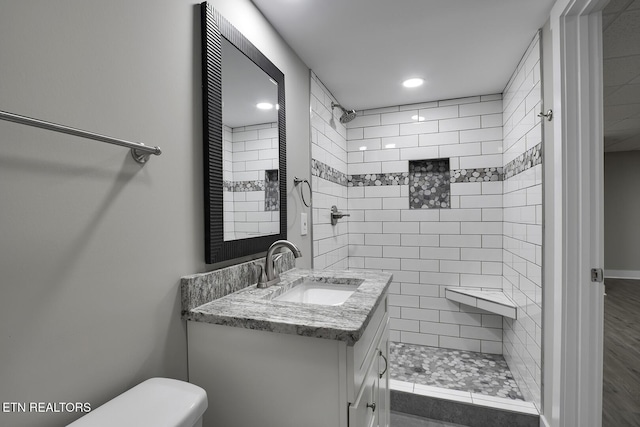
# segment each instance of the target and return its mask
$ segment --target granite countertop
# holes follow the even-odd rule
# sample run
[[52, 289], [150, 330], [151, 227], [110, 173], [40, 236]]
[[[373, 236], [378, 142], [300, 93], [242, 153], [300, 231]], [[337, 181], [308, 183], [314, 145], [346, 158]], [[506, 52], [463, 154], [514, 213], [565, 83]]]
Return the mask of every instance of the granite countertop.
[[[360, 339], [374, 312], [381, 302], [391, 282], [392, 277], [391, 273], [350, 270], [336, 270], [318, 271], [294, 268], [280, 274], [281, 282], [268, 288], [260, 289], [253, 285], [186, 311], [183, 316], [186, 320], [259, 330], [344, 341], [351, 346]], [[302, 281], [307, 276], [316, 281], [328, 283], [353, 284], [361, 283], [356, 290], [343, 304], [334, 306], [278, 301], [272, 300]]]

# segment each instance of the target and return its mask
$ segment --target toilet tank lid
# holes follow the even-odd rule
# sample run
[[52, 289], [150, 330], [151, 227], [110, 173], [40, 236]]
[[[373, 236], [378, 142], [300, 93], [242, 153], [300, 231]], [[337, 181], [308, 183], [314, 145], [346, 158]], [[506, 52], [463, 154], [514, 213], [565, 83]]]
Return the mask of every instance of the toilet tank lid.
[[205, 411], [208, 405], [206, 392], [200, 387], [183, 381], [165, 378], [151, 378], [112, 399], [69, 425], [75, 427], [105, 427], [109, 426], [130, 427], [150, 426], [159, 427], [192, 427]]

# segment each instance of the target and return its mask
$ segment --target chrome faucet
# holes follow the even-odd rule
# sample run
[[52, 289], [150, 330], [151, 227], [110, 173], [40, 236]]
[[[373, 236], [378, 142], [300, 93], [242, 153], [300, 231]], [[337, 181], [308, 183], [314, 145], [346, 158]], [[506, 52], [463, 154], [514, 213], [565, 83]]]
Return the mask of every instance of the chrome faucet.
[[279, 248], [285, 247], [292, 251], [295, 258], [301, 257], [302, 254], [298, 247], [288, 240], [278, 240], [270, 246], [267, 252], [265, 260], [265, 268], [263, 274], [260, 275], [257, 285], [258, 288], [265, 288], [280, 282], [280, 278], [278, 274], [275, 273], [274, 260], [275, 262], [274, 253]]

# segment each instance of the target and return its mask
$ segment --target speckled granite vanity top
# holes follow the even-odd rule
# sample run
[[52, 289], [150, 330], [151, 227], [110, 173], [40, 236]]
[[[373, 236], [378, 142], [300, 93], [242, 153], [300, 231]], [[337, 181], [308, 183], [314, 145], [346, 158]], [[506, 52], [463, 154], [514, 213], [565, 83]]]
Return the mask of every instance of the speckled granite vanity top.
[[[375, 310], [383, 300], [383, 296], [391, 283], [392, 275], [388, 273], [347, 270], [338, 270], [318, 271], [295, 268], [280, 274], [281, 283], [260, 290], [254, 285], [246, 287], [230, 294], [182, 312], [186, 320], [252, 329], [345, 341], [351, 346], [359, 340]], [[309, 278], [316, 282], [339, 284], [360, 284], [355, 291], [344, 303], [335, 306], [273, 300], [305, 279]]]

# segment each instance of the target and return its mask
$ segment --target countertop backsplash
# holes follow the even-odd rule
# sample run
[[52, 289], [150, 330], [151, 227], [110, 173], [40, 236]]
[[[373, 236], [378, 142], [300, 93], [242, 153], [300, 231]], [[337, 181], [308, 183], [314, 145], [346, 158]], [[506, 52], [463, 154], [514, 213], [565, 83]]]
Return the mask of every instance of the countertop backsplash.
[[[223, 297], [244, 288], [257, 283], [260, 272], [260, 267], [264, 268], [265, 257], [253, 260], [209, 272], [190, 275], [181, 278], [182, 317], [194, 308]], [[279, 274], [295, 267], [295, 258], [290, 251], [282, 252], [275, 261], [275, 271]]]

